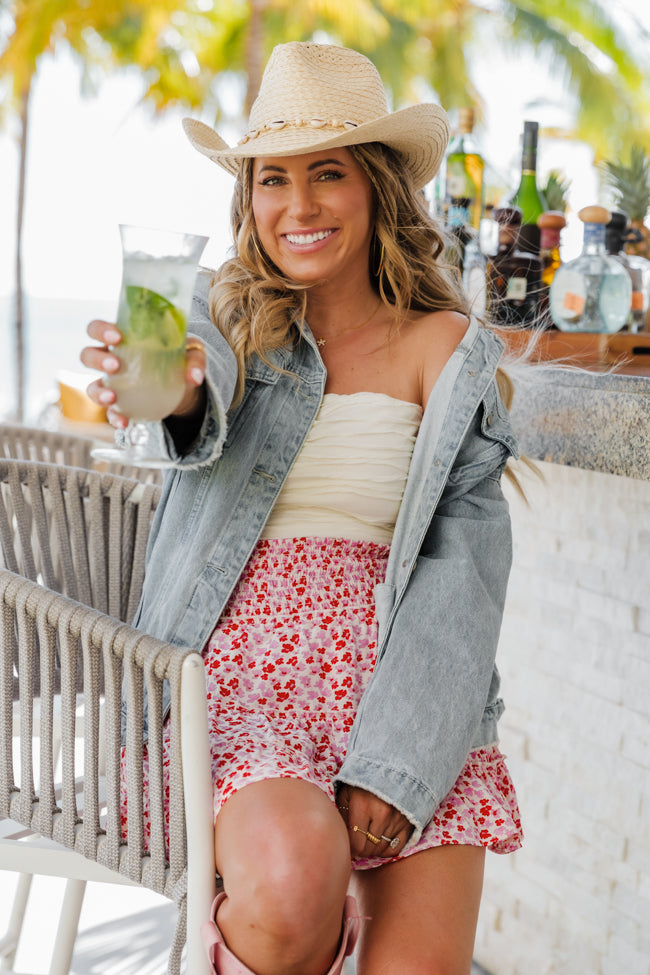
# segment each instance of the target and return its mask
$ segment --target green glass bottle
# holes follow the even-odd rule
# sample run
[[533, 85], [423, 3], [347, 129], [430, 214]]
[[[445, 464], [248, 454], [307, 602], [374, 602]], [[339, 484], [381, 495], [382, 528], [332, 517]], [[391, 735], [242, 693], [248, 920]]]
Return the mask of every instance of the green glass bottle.
[[520, 183], [511, 201], [511, 205], [521, 208], [522, 214], [522, 223], [519, 235], [519, 249], [538, 255], [540, 249], [540, 229], [537, 223], [538, 218], [547, 208], [544, 198], [537, 186], [536, 176], [537, 160], [538, 122], [525, 120], [524, 125], [521, 178]]
[[467, 199], [471, 226], [477, 231], [482, 214], [483, 200], [483, 185], [485, 162], [473, 138], [474, 112], [473, 108], [460, 108], [457, 133], [450, 143], [446, 159], [445, 195], [447, 208], [451, 205], [453, 199]]

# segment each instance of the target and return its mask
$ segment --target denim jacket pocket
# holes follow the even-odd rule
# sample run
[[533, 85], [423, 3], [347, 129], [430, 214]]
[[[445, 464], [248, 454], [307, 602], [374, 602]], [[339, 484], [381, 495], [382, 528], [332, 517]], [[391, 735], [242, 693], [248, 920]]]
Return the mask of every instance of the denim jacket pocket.
[[484, 437], [491, 441], [501, 443], [515, 459], [519, 457], [519, 451], [517, 440], [512, 427], [508, 411], [499, 393], [496, 380], [488, 387], [482, 403], [481, 432]]
[[467, 483], [476, 483], [493, 473], [500, 474], [507, 458], [507, 454], [501, 441], [486, 441], [484, 449], [470, 462], [457, 467], [451, 470], [448, 477], [448, 485], [461, 485]]
[[[172, 637], [170, 642], [182, 643], [187, 642], [186, 628], [192, 629], [192, 619], [210, 619], [211, 609], [218, 601], [220, 590], [224, 584], [225, 569], [217, 565], [207, 564], [199, 575], [186, 608]], [[214, 617], [214, 626], [217, 621]]]

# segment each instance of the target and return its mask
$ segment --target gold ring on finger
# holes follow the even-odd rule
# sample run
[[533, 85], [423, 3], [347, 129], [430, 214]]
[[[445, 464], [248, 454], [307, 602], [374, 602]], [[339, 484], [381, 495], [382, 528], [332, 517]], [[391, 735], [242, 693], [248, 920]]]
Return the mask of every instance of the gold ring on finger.
[[357, 825], [352, 825], [354, 826], [349, 827], [352, 831], [361, 833], [365, 835], [369, 841], [376, 845], [377, 845], [381, 842], [380, 838], [376, 836], [370, 832]]

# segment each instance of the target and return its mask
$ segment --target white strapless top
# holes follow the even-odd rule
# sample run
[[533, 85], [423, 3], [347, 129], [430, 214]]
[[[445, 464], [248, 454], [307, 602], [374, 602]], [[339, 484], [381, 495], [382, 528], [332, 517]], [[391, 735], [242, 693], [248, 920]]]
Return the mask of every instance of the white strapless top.
[[414, 444], [422, 417], [422, 407], [379, 393], [361, 392], [347, 395], [325, 394], [320, 409], [298, 457], [285, 482], [261, 538], [308, 537], [334, 537], [390, 544], [409, 469]]

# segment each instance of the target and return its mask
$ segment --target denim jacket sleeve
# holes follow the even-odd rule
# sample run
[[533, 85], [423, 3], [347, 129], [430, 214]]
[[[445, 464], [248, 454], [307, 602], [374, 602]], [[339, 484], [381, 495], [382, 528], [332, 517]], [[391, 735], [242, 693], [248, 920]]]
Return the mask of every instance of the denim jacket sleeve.
[[[457, 778], [471, 748], [481, 741], [480, 731], [487, 707], [499, 712], [503, 705], [496, 697], [498, 682], [495, 659], [512, 556], [510, 518], [499, 481], [513, 442], [502, 405], [501, 414], [490, 412], [484, 402], [476, 413], [448, 475], [443, 493], [429, 524], [412, 573], [380, 651], [378, 662], [357, 714], [346, 757], [336, 781], [365, 788], [401, 810], [415, 827], [409, 845], [414, 843]], [[510, 434], [500, 439], [499, 423]]]
[[200, 430], [194, 441], [185, 452], [180, 453], [165, 424], [155, 424], [151, 428], [161, 450], [178, 467], [189, 469], [202, 467], [218, 458], [223, 448], [226, 429], [226, 415], [232, 401], [237, 377], [237, 366], [234, 353], [219, 330], [212, 322], [209, 311], [208, 298], [212, 272], [202, 268], [198, 273], [192, 308], [188, 324], [188, 333], [196, 336], [203, 342], [206, 352], [206, 370], [205, 385], [207, 396], [207, 405]]

